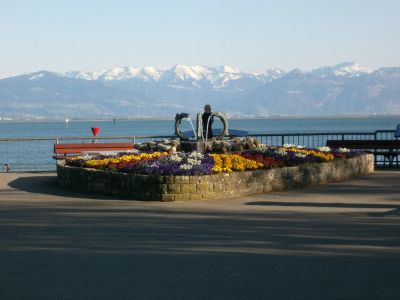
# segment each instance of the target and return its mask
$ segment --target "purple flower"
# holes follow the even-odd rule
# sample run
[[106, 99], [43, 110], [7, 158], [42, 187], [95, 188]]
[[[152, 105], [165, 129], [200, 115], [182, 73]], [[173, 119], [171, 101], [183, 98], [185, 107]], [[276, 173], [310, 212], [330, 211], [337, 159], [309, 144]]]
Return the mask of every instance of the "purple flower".
[[[156, 159], [149, 160], [138, 162], [127, 166], [121, 171], [128, 173], [143, 174], [148, 175], [152, 174], [157, 175], [204, 175], [212, 173], [213, 161], [211, 157], [207, 154], [202, 157], [201, 160], [194, 160], [188, 156], [190, 155], [185, 153], [180, 153], [179, 155], [180, 159], [175, 158], [177, 157], [168, 156]], [[191, 166], [185, 169], [181, 167], [186, 164]]]

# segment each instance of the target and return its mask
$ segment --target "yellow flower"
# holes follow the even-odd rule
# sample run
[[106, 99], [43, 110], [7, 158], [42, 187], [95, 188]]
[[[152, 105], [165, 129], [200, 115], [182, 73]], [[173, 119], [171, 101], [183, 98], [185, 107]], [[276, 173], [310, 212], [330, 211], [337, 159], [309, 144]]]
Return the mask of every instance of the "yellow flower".
[[222, 172], [243, 171], [247, 170], [251, 170], [255, 169], [262, 168], [262, 164], [252, 160], [248, 159], [236, 154], [211, 154], [212, 159], [213, 157], [214, 164], [213, 168], [213, 172], [217, 173]]
[[118, 164], [124, 162], [133, 162], [142, 160], [147, 159], [153, 159], [155, 158], [169, 155], [168, 152], [156, 152], [152, 153], [145, 153], [128, 155], [124, 155], [120, 157], [109, 158], [97, 159], [90, 159], [83, 163], [83, 167], [101, 169], [109, 167], [111, 165]]
[[312, 156], [320, 158], [324, 160], [325, 161], [330, 161], [334, 159], [335, 158], [333, 154], [316, 150], [313, 150], [301, 149], [293, 147], [294, 148], [282, 148], [286, 151], [288, 151], [294, 153], [302, 153], [308, 156]]

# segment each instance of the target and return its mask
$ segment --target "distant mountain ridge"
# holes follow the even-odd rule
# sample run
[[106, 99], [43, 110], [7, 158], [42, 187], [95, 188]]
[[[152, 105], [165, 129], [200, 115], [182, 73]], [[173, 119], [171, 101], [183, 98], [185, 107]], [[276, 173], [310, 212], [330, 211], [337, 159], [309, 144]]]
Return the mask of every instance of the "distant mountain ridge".
[[0, 117], [17, 119], [48, 118], [100, 118], [123, 117], [172, 117], [178, 112], [194, 113], [200, 111], [205, 103], [210, 103], [215, 109], [236, 117], [283, 115], [326, 115], [349, 114], [400, 114], [400, 68], [396, 67], [371, 70], [351, 61], [333, 66], [327, 66], [308, 71], [297, 69], [288, 72], [278, 69], [273, 69], [262, 72], [244, 72], [237, 68], [230, 66], [210, 67], [198, 65], [192, 66], [182, 65], [138, 68], [125, 66], [97, 71], [74, 71], [63, 73], [43, 71], [0, 79]]
[[227, 82], [244, 80], [257, 82], [260, 85], [283, 76], [285, 72], [279, 69], [273, 69], [260, 73], [253, 72], [249, 73], [243, 72], [239, 69], [231, 66], [209, 67], [198, 65], [192, 66], [182, 65], [178, 64], [170, 68], [164, 66], [158, 67], [146, 67], [142, 68], [126, 67], [118, 67], [110, 69], [104, 69], [100, 71], [74, 71], [65, 73], [62, 75], [71, 78], [87, 80], [111, 81], [120, 80], [136, 80], [146, 82], [152, 81], [175, 87], [194, 88], [207, 88], [211, 87], [216, 90], [223, 90], [228, 88]]

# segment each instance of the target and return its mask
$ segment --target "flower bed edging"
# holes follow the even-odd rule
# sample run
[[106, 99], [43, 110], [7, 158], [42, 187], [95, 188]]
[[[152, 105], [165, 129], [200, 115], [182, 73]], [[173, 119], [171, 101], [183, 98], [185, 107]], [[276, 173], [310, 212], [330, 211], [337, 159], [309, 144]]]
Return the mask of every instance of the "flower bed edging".
[[260, 169], [252, 171], [236, 172], [194, 176], [169, 176], [129, 174], [117, 172], [111, 172], [93, 169], [66, 166], [62, 161], [57, 164], [57, 174], [59, 185], [72, 190], [119, 196], [135, 200], [175, 201], [230, 197], [290, 189], [315, 184], [341, 181], [362, 174], [374, 172], [374, 161], [372, 153], [348, 159], [340, 159], [322, 163], [307, 163], [292, 167], [277, 168], [268, 170]]

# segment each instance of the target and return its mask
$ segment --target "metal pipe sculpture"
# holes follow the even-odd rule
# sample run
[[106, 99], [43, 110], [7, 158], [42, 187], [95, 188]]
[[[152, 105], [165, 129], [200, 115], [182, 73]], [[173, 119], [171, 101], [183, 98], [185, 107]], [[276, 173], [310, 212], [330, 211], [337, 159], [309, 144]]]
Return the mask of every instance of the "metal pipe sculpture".
[[204, 137], [202, 117], [201, 119], [201, 113], [197, 113], [196, 124], [197, 130], [195, 130], [189, 114], [187, 113], [182, 113], [176, 114], [175, 119], [175, 134], [182, 140], [189, 140], [189, 137], [184, 135], [180, 128], [181, 122], [185, 119], [189, 121], [193, 129], [194, 137], [196, 141], [207, 141], [209, 124], [210, 120], [215, 117], [220, 119], [223, 125], [223, 129], [219, 135], [213, 136], [217, 139], [221, 139], [229, 134], [228, 125], [228, 121], [225, 115], [219, 112], [212, 112], [210, 116], [207, 121], [206, 133]]

